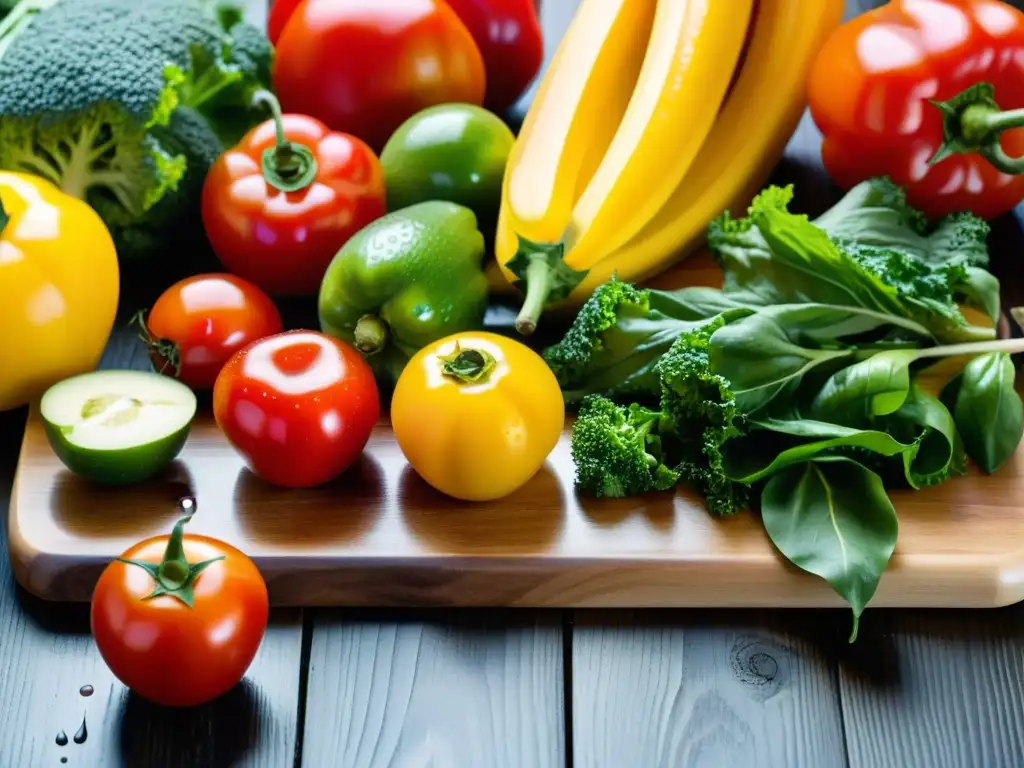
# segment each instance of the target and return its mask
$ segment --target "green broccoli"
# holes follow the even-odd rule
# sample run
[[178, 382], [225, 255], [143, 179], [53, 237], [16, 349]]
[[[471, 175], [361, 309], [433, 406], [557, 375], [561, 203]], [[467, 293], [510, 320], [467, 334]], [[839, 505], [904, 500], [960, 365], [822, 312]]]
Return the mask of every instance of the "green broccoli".
[[680, 479], [705, 497], [708, 509], [715, 516], [733, 515], [747, 507], [749, 499], [749, 486], [729, 480], [723, 466], [723, 450], [729, 440], [742, 436], [746, 431], [746, 418], [737, 404], [728, 380], [712, 372], [709, 354], [709, 341], [713, 333], [739, 314], [726, 312], [711, 319], [699, 327], [680, 336], [656, 365], [662, 386], [661, 411], [672, 426], [672, 436], [665, 435], [666, 449], [679, 458], [672, 465], [679, 473]]
[[567, 407], [575, 407], [589, 394], [600, 394], [615, 400], [631, 398], [655, 404], [660, 396], [661, 388], [655, 364], [681, 334], [700, 325], [723, 310], [742, 305], [731, 297], [715, 289], [700, 287], [689, 287], [670, 292], [651, 289], [639, 289], [614, 277], [597, 288], [584, 304], [561, 341], [543, 351], [543, 356], [559, 382]]
[[[0, 168], [33, 173], [48, 179], [68, 193], [88, 201], [102, 215], [118, 243], [122, 259], [145, 255], [161, 242], [155, 220], [166, 219], [172, 228], [176, 222], [158, 211], [157, 204], [182, 187], [195, 195], [194, 179], [206, 175], [205, 162], [224, 148], [220, 142], [201, 145], [222, 134], [220, 121], [236, 120], [255, 90], [266, 86], [272, 48], [242, 22], [226, 31], [215, 13], [197, 0], [22, 0], [0, 24]], [[209, 122], [210, 131], [192, 130], [186, 135], [199, 146], [170, 141], [172, 115], [181, 107], [192, 108]], [[152, 230], [154, 237], [136, 237], [133, 228]], [[235, 51], [234, 36], [245, 41], [240, 50]], [[194, 212], [199, 202], [187, 201]]]
[[625, 408], [601, 396], [591, 395], [584, 398], [572, 430], [571, 450], [576, 469], [576, 486], [597, 496], [617, 498], [642, 494], [654, 490], [668, 490], [675, 486], [680, 475], [663, 462], [660, 432], [669, 429], [662, 414], [635, 404]]

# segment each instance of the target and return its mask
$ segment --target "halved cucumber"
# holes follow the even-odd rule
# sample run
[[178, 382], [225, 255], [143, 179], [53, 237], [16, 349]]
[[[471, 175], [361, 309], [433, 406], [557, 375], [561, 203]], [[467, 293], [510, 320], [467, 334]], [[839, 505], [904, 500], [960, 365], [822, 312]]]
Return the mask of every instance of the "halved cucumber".
[[141, 481], [159, 472], [179, 454], [185, 443], [197, 408], [197, 401], [193, 392], [180, 382], [158, 373], [126, 370], [104, 370], [74, 376], [52, 386], [41, 398], [40, 412], [50, 444], [58, 457], [73, 472], [103, 484], [127, 484]]

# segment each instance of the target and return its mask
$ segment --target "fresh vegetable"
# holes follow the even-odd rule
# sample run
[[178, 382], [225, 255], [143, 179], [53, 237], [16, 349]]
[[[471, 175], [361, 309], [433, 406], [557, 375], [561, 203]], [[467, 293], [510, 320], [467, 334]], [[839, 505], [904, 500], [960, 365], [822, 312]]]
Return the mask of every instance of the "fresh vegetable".
[[186, 499], [182, 505], [187, 515], [177, 522], [170, 535], [151, 537], [131, 547], [104, 569], [93, 592], [91, 603], [91, 630], [101, 657], [117, 678], [137, 695], [163, 706], [180, 707], [198, 706], [221, 696], [240, 682], [255, 656], [264, 635], [270, 610], [266, 585], [253, 561], [232, 545], [207, 536], [183, 533], [194, 512], [194, 500]]
[[[580, 405], [570, 442], [580, 490], [603, 496], [629, 496], [685, 484], [700, 493], [712, 515], [732, 515], [760, 498], [766, 529], [782, 556], [825, 579], [851, 604], [856, 622], [870, 600], [896, 543], [897, 521], [885, 487], [924, 488], [965, 472], [967, 456], [991, 473], [1015, 451], [1024, 432], [1024, 406], [1016, 392], [1010, 354], [1024, 351], [1023, 339], [997, 340], [993, 327], [969, 325], [957, 302], [961, 299], [998, 312], [999, 282], [987, 272], [986, 223], [971, 214], [953, 214], [930, 224], [889, 179], [871, 179], [855, 186], [837, 205], [813, 221], [789, 211], [792, 188], [771, 187], [760, 193], [741, 220], [724, 213], [709, 227], [709, 243], [724, 272], [722, 289], [687, 288], [672, 292], [644, 290], [613, 280], [596, 291], [561, 342], [543, 353], [571, 403]], [[942, 359], [970, 361], [937, 398], [928, 392], [922, 374]]]
[[546, 307], [562, 301], [579, 304], [614, 274], [628, 282], [645, 279], [670, 266], [701, 243], [707, 221], [723, 210], [747, 203], [779, 158], [804, 109], [804, 81], [822, 35], [841, 21], [842, 2], [809, 0], [796, 8], [786, 0], [764, 0], [753, 15], [750, 3], [713, 5], [698, 15], [688, 3], [620, 2], [581, 4], [546, 73], [514, 147], [505, 179], [496, 244], [497, 262], [503, 275], [525, 295], [516, 325], [521, 333], [531, 333]]
[[535, 5], [536, 0], [446, 0], [470, 32], [481, 53], [486, 73], [486, 92], [484, 106], [493, 111], [503, 113], [519, 99], [539, 73], [543, 60], [544, 45], [542, 31]]
[[446, 201], [429, 201], [395, 211], [368, 225], [345, 244], [328, 267], [319, 296], [319, 314], [322, 331], [354, 345], [368, 360], [384, 390], [391, 390], [412, 354], [429, 344], [451, 334], [481, 328], [487, 301], [487, 285], [481, 266], [485, 245], [472, 210]]
[[111, 237], [99, 216], [84, 203], [65, 194], [44, 179], [19, 173], [0, 172], [0, 381], [0, 412], [23, 406], [43, 393], [48, 387], [66, 377], [95, 369], [99, 362], [113, 326], [119, 299], [119, 266]]
[[541, 358], [529, 348], [514, 340], [488, 332], [458, 333], [429, 344], [414, 355], [398, 380], [391, 405], [391, 419], [396, 441], [415, 472], [438, 491], [460, 500], [487, 501], [505, 497], [526, 484], [539, 470], [561, 436], [564, 425], [564, 406], [557, 382]]
[[388, 207], [393, 210], [432, 200], [445, 200], [457, 203], [473, 210], [483, 231], [494, 232], [501, 195], [501, 185], [508, 157], [515, 140], [513, 133], [500, 118], [484, 109], [469, 104], [446, 104], [425, 109], [404, 122], [389, 140], [381, 155], [386, 183]]
[[326, 269], [336, 252], [353, 234], [386, 212], [384, 177], [378, 157], [364, 142], [350, 135], [333, 132], [317, 119], [297, 114], [282, 115], [276, 98], [264, 90], [254, 98], [269, 107], [274, 117], [250, 130], [238, 145], [221, 156], [211, 168], [202, 193], [202, 218], [213, 249], [226, 269], [256, 284], [272, 295], [316, 295]]
[[[537, 0], [446, 0], [470, 33], [481, 54], [486, 76], [486, 93], [484, 105], [494, 111], [501, 113], [513, 104], [524, 92], [539, 72], [543, 59], [543, 38], [536, 7]], [[271, 6], [268, 25], [268, 37], [276, 45], [287, 23], [302, 0], [275, 0]]]
[[283, 328], [280, 313], [270, 298], [255, 285], [232, 274], [201, 274], [181, 280], [164, 291], [154, 304], [147, 318], [141, 314], [136, 317], [142, 328], [142, 337], [149, 348], [151, 360], [157, 372], [174, 377], [196, 391], [212, 389], [222, 367], [234, 354], [253, 341], [282, 332]]
[[216, 422], [232, 445], [242, 455], [252, 472], [267, 482], [283, 487], [308, 487], [324, 484], [340, 475], [360, 457], [380, 414], [380, 399], [370, 367], [350, 345], [313, 331], [296, 329], [253, 342], [231, 358], [218, 375], [213, 392], [213, 409]]
[[272, 83], [285, 111], [317, 117], [334, 130], [354, 134], [379, 152], [399, 125], [421, 109], [438, 104], [454, 102], [482, 105], [485, 89], [485, 70], [479, 49], [465, 26], [445, 0], [384, 0], [354, 3], [312, 0], [299, 4], [291, 14], [277, 42]]
[[272, 49], [262, 33], [231, 15], [217, 15], [201, 0], [24, 0], [0, 24], [0, 167], [42, 175], [69, 194], [87, 201], [97, 210], [112, 231], [121, 258], [139, 257], [167, 247], [168, 239], [186, 234], [189, 220], [198, 222], [199, 185], [209, 163], [223, 148], [222, 142], [246, 124], [250, 93], [268, 81]]
[[1024, 155], [1024, 113], [998, 115], [999, 108], [1024, 109], [1024, 92], [1015, 59], [1024, 44], [1024, 11], [999, 0], [966, 3], [961, 0], [892, 0], [883, 6], [855, 16], [833, 32], [820, 49], [809, 79], [809, 98], [812, 116], [824, 135], [822, 159], [831, 177], [846, 189], [871, 176], [887, 175], [906, 189], [911, 203], [933, 217], [967, 209], [988, 220], [1010, 210], [1024, 197], [1024, 176], [1017, 175], [1022, 164], [1007, 163], [1008, 155]]
[[124, 370], [101, 370], [74, 376], [52, 385], [40, 400], [40, 414], [48, 440], [56, 455], [73, 472], [97, 483], [116, 485], [136, 483], [155, 475], [176, 458], [184, 446], [197, 408], [197, 399], [188, 387], [170, 378], [151, 372]]
[[[995, 321], [1000, 314], [999, 283], [988, 271], [987, 223], [971, 215], [950, 215], [930, 226], [907, 202], [900, 188], [883, 178], [860, 183], [814, 222], [788, 212], [791, 189], [769, 189], [755, 201], [747, 218], [736, 221], [727, 215], [717, 218], [710, 227], [710, 241], [723, 267], [726, 291], [703, 287], [687, 287], [675, 291], [641, 290], [613, 277], [586, 301], [562, 340], [542, 352], [560, 382], [567, 404], [574, 406], [591, 393], [655, 403], [661, 393], [656, 364], [680, 335], [701, 325], [703, 321], [728, 309], [805, 301], [814, 296], [822, 302], [886, 313], [887, 322], [900, 322], [905, 331], [952, 342], [995, 338], [992, 328], [969, 325], [958, 304], [974, 305]], [[765, 356], [785, 354], [772, 345], [770, 331], [751, 352]]]

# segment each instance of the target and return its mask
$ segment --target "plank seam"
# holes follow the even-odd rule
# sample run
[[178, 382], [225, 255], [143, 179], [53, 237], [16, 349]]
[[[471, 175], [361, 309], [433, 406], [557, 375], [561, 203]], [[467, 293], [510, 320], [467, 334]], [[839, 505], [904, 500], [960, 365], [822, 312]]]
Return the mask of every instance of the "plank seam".
[[849, 744], [847, 714], [845, 710], [844, 699], [842, 688], [842, 677], [840, 668], [842, 663], [841, 659], [837, 653], [831, 665], [832, 676], [834, 681], [834, 694], [835, 696], [842, 729], [842, 753], [844, 762], [847, 768], [852, 768], [849, 752]]
[[563, 720], [565, 768], [573, 768], [574, 764], [573, 707], [573, 611], [562, 611], [563, 667]]
[[299, 669], [299, 675], [296, 711], [296, 734], [293, 763], [293, 768], [302, 768], [304, 738], [306, 709], [308, 692], [309, 670], [311, 656], [312, 640], [314, 629], [314, 609], [303, 609], [301, 613], [302, 617], [302, 630]]

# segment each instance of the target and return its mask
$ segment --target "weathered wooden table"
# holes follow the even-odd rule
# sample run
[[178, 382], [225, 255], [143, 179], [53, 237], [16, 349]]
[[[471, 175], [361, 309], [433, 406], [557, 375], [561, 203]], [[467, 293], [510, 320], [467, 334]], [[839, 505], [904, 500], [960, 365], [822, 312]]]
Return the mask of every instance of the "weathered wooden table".
[[[128, 693], [109, 673], [89, 636], [87, 607], [41, 603], [16, 587], [5, 555], [0, 557], [0, 768], [79, 766], [341, 768], [677, 768], [730, 766], [788, 768], [1017, 768], [1024, 764], [1024, 608], [990, 611], [866, 611], [857, 645], [845, 644], [850, 619], [846, 611], [687, 611], [653, 612], [530, 611], [400, 612], [322, 610], [275, 611], [262, 647], [244, 683], [221, 699], [200, 709], [167, 712]], [[1019, 259], [1024, 238], [1017, 216], [996, 223], [993, 239], [994, 268], [1003, 280], [1008, 301], [1024, 303]], [[794, 137], [780, 176], [834, 195], [818, 168], [818, 134], [806, 119]], [[4, 519], [25, 412], [0, 413], [0, 514]], [[144, 351], [130, 332], [117, 331], [103, 360], [106, 367], [146, 367]], [[575, 0], [544, 0], [545, 25], [552, 38], [564, 28]], [[265, 0], [251, 1], [251, 18], [262, 19]], [[81, 744], [74, 737], [85, 716], [89, 735]], [[850, 0], [850, 14], [872, 2]], [[70, 737], [64, 747], [55, 742], [60, 730]]]

